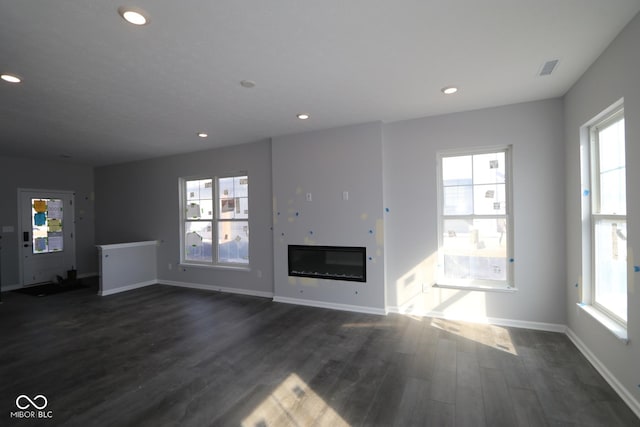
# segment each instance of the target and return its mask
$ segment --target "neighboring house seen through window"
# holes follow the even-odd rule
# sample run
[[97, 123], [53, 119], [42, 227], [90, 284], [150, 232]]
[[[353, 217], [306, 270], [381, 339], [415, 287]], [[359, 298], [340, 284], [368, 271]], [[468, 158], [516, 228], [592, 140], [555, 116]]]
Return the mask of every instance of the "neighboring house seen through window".
[[439, 154], [439, 185], [439, 258], [438, 285], [494, 289], [513, 289], [512, 268], [512, 254], [511, 179], [511, 163], [510, 147], [497, 149], [477, 150]]
[[182, 262], [189, 264], [214, 265], [249, 265], [249, 235], [248, 176], [244, 174], [230, 177], [204, 177], [196, 179], [181, 179], [182, 235]]

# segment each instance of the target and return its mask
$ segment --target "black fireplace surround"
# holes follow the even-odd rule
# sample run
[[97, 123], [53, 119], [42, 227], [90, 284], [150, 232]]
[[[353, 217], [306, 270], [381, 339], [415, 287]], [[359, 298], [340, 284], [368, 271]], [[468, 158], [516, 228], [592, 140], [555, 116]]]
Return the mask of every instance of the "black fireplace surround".
[[288, 245], [288, 272], [289, 276], [293, 276], [317, 278], [336, 280], [366, 282], [366, 247], [326, 246], [296, 245]]

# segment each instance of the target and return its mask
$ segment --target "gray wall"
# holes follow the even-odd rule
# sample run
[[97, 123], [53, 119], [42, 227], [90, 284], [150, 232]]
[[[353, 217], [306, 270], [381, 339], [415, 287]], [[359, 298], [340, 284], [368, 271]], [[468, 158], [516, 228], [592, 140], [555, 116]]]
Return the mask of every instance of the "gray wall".
[[94, 236], [93, 167], [83, 166], [64, 161], [57, 162], [5, 157], [0, 158], [0, 226], [14, 227], [14, 232], [4, 233], [0, 230], [2, 250], [1, 270], [1, 282], [3, 287], [19, 284], [19, 270], [18, 247], [19, 243], [17, 189], [22, 188], [75, 191], [76, 247], [76, 267], [80, 275], [96, 273], [98, 262]]
[[[301, 299], [324, 303], [358, 306], [364, 309], [384, 310], [384, 253], [381, 123], [372, 123], [276, 138], [272, 141], [274, 212], [274, 261], [275, 293], [277, 297]], [[291, 244], [335, 245], [342, 246], [363, 246], [367, 248], [367, 283], [287, 277], [287, 246]], [[343, 200], [343, 191], [350, 193], [347, 201]], [[311, 193], [312, 201], [306, 201], [306, 193]]]
[[[565, 324], [564, 265], [564, 190], [562, 185], [564, 152], [562, 142], [563, 105], [561, 100], [555, 99], [393, 123], [384, 126], [384, 148], [385, 204], [389, 209], [386, 219], [387, 287], [387, 302], [390, 307], [405, 309], [412, 306], [414, 310], [468, 318], [501, 318], [532, 322]], [[437, 264], [437, 216], [436, 153], [441, 150], [501, 145], [513, 144], [513, 171], [515, 228], [514, 269], [515, 284], [518, 290], [514, 293], [479, 292], [431, 289], [434, 282]], [[427, 287], [428, 293], [422, 293], [423, 284]]]
[[580, 127], [616, 101], [624, 97], [625, 107], [627, 175], [628, 258], [629, 266], [640, 265], [639, 261], [633, 259], [633, 253], [640, 254], [640, 194], [636, 191], [640, 178], [640, 168], [636, 167], [635, 161], [640, 160], [640, 50], [638, 46], [640, 41], [640, 16], [638, 14], [565, 96], [566, 181], [567, 207], [566, 231], [567, 251], [567, 276], [565, 282], [567, 300], [568, 326], [603, 365], [622, 385], [636, 402], [637, 410], [640, 406], [640, 344], [638, 340], [640, 332], [640, 291], [638, 287], [639, 273], [629, 272], [628, 315], [628, 333], [631, 340], [627, 346], [615, 337], [600, 324], [577, 308], [576, 304], [580, 299], [580, 288], [574, 285], [581, 283], [582, 267], [581, 255], [583, 246], [581, 227], [581, 209], [582, 189], [580, 179]]
[[[96, 201], [96, 244], [108, 244], [152, 240], [161, 240], [158, 250], [158, 278], [160, 282], [166, 281], [215, 288], [222, 287], [248, 291], [273, 293], [273, 267], [271, 219], [271, 149], [269, 140], [254, 143], [112, 166], [101, 167], [95, 169]], [[243, 171], [248, 172], [250, 197], [250, 271], [187, 266], [180, 268], [179, 178], [202, 175], [222, 175]]]

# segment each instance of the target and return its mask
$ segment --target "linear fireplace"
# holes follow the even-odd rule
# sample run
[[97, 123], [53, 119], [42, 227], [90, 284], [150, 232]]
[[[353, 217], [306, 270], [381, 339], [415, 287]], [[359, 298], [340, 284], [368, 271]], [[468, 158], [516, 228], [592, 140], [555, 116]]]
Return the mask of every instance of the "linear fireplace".
[[366, 247], [325, 246], [288, 245], [288, 272], [289, 276], [295, 276], [352, 281], [366, 282]]

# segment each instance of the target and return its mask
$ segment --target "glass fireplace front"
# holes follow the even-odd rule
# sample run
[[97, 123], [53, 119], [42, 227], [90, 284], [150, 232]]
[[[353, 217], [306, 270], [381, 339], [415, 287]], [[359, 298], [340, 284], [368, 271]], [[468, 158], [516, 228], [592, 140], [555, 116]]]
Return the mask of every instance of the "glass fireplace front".
[[366, 247], [325, 246], [294, 245], [288, 245], [288, 269], [289, 276], [295, 276], [327, 279], [366, 282]]

